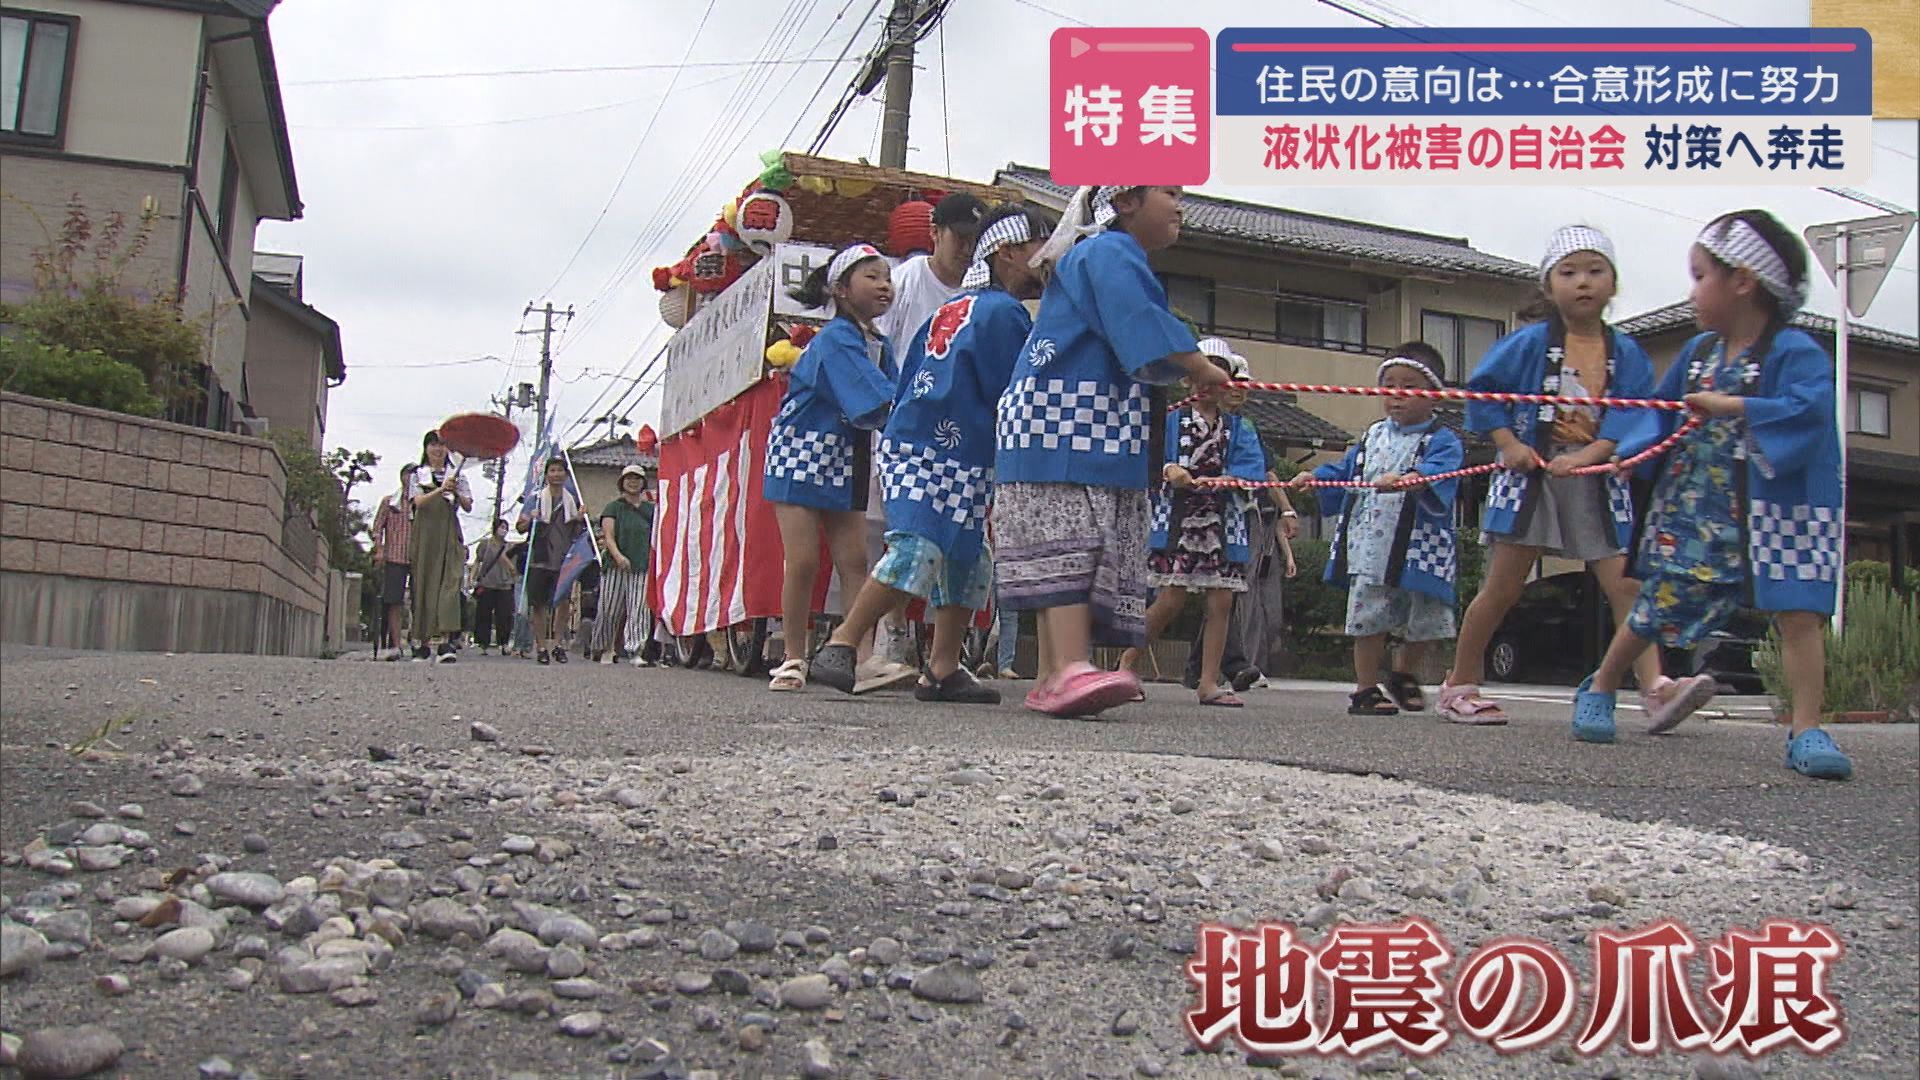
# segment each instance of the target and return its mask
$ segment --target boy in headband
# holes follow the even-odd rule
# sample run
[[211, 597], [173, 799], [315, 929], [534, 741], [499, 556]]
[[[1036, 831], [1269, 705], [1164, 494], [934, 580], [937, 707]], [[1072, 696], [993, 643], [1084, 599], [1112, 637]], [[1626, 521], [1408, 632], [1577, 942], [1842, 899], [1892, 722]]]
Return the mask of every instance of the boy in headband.
[[[1846, 779], [1852, 763], [1820, 726], [1825, 685], [1824, 639], [1843, 575], [1839, 544], [1844, 523], [1840, 446], [1834, 418], [1835, 375], [1831, 358], [1806, 334], [1790, 324], [1808, 296], [1808, 256], [1797, 235], [1764, 210], [1743, 210], [1713, 220], [1697, 238], [1689, 253], [1696, 318], [1702, 330], [1668, 369], [1654, 397], [1684, 400], [1706, 423], [1664, 458], [1633, 568], [1644, 583], [1601, 665], [1576, 693], [1572, 735], [1582, 741], [1608, 743], [1615, 739], [1615, 695], [1630, 667], [1656, 641], [1670, 647], [1689, 647], [1748, 606], [1773, 615], [1792, 711], [1785, 766], [1814, 779]], [[1674, 413], [1658, 413], [1662, 429], [1646, 437], [1660, 439], [1677, 424]]]
[[[1346, 633], [1353, 638], [1356, 691], [1351, 695], [1349, 714], [1375, 717], [1425, 710], [1425, 699], [1415, 672], [1429, 642], [1451, 639], [1454, 633], [1456, 542], [1452, 512], [1460, 481], [1456, 479], [1429, 482], [1424, 478], [1459, 469], [1465, 453], [1458, 436], [1436, 420], [1431, 398], [1383, 398], [1386, 418], [1374, 424], [1343, 459], [1294, 478], [1295, 489], [1304, 489], [1307, 480], [1362, 480], [1372, 489], [1327, 488], [1320, 492], [1322, 513], [1336, 519], [1324, 580], [1349, 590]], [[1443, 358], [1429, 345], [1415, 340], [1394, 348], [1379, 368], [1378, 385], [1399, 389], [1441, 389]], [[1383, 685], [1381, 675], [1390, 633], [1404, 642]]]
[[915, 334], [904, 353], [897, 396], [876, 456], [885, 496], [887, 549], [841, 626], [813, 662], [812, 678], [848, 693], [856, 686], [856, 651], [883, 613], [917, 596], [935, 608], [935, 632], [927, 683], [915, 691], [920, 700], [988, 704], [1000, 701], [998, 692], [983, 686], [959, 663], [963, 639], [972, 612], [986, 606], [994, 578], [986, 547], [985, 526], [994, 457], [995, 408], [1033, 324], [1021, 301], [1040, 296], [1043, 276], [1029, 261], [1044, 237], [1044, 227], [1023, 208], [1012, 205], [985, 219], [960, 294], [937, 309]]

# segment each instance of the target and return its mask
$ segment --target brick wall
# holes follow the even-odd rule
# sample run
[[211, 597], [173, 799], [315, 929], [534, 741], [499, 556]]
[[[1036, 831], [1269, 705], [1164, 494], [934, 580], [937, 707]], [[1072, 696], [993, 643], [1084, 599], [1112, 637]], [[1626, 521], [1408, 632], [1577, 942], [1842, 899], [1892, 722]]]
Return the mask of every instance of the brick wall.
[[[325, 550], [292, 552], [286, 546], [285, 467], [269, 442], [0, 392], [0, 576], [8, 592], [7, 639], [69, 647], [134, 648], [165, 640], [171, 650], [315, 651], [327, 601]], [[17, 609], [28, 593], [53, 577], [131, 588], [146, 601], [124, 605], [130, 624], [170, 617], [180, 624], [162, 635], [149, 625], [84, 630], [85, 641], [63, 641], [49, 626], [89, 622], [82, 613], [31, 619]], [[196, 629], [183, 624], [229, 618], [236, 610], [259, 626], [253, 647], [232, 637], [232, 627]], [[59, 593], [62, 605], [90, 595], [67, 586]], [[206, 605], [217, 599], [221, 616]]]

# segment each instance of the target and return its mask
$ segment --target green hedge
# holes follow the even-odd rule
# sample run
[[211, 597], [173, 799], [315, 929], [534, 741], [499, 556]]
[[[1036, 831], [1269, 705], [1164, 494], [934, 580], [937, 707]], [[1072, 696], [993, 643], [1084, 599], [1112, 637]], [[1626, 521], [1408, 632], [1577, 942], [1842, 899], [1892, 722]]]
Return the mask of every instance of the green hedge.
[[93, 350], [80, 351], [21, 338], [0, 338], [0, 387], [13, 392], [145, 417], [158, 417], [162, 410], [162, 400], [151, 391], [148, 377], [137, 367]]

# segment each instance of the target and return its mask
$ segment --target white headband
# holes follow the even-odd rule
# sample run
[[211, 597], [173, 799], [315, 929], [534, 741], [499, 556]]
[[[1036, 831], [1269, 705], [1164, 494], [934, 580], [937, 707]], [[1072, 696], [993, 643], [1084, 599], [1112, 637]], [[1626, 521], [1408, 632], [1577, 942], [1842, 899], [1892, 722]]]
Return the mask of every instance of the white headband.
[[1028, 242], [1032, 237], [1027, 214], [1022, 212], [1000, 219], [988, 227], [980, 236], [976, 242], [972, 260], [961, 284], [963, 291], [983, 288], [991, 283], [990, 258], [1004, 246]]
[[1104, 232], [1117, 215], [1111, 204], [1114, 198], [1133, 186], [1082, 186], [1069, 201], [1055, 230], [1029, 261], [1030, 267], [1037, 268], [1047, 262], [1057, 262], [1077, 240]]
[[1744, 219], [1734, 219], [1717, 236], [1711, 224], [1699, 234], [1695, 242], [1728, 266], [1748, 270], [1777, 301], [1783, 321], [1791, 321], [1808, 299], [1808, 285], [1805, 279], [1796, 287], [1792, 282], [1786, 263], [1767, 240]]
[[1409, 357], [1396, 356], [1385, 359], [1377, 370], [1376, 385], [1383, 380], [1389, 369], [1396, 367], [1405, 367], [1422, 375], [1432, 389], [1442, 389], [1443, 385], [1441, 381], [1427, 365]]
[[852, 267], [865, 259], [882, 257], [882, 253], [869, 243], [856, 243], [843, 249], [834, 256], [828, 265], [827, 276], [828, 293], [823, 306], [829, 318], [837, 316], [837, 306], [831, 291]]
[[1583, 251], [1590, 251], [1602, 255], [1617, 274], [1617, 260], [1612, 242], [1603, 232], [1586, 226], [1573, 225], [1560, 228], [1550, 238], [1546, 253], [1541, 264], [1541, 271], [1543, 280], [1550, 274], [1554, 266], [1570, 255]]

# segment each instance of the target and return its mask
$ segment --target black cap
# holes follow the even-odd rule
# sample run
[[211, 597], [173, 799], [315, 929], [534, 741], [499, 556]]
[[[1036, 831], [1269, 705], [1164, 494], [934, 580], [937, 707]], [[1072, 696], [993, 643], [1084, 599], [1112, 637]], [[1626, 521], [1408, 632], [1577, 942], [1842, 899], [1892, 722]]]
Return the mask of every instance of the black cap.
[[988, 209], [985, 203], [977, 197], [963, 193], [955, 193], [945, 196], [935, 207], [932, 214], [932, 224], [937, 227], [946, 227], [969, 231], [977, 230]]

